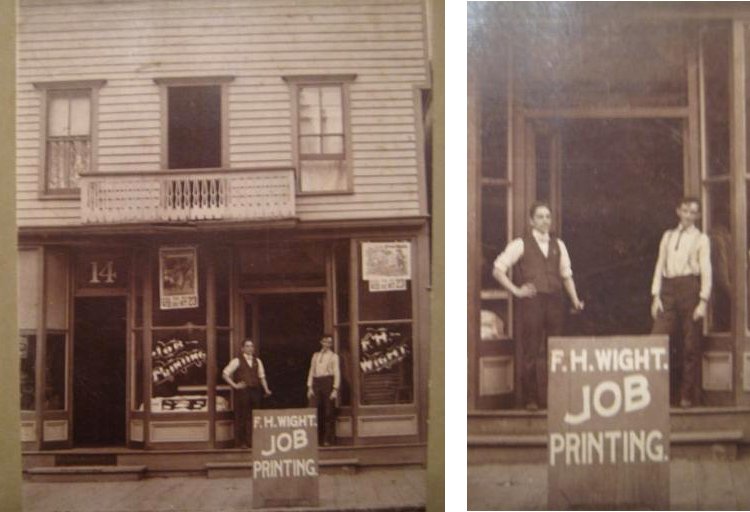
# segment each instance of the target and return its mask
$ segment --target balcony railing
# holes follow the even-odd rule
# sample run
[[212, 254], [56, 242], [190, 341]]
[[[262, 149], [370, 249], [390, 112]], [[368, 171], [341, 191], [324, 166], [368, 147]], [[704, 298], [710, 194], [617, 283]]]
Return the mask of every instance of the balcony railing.
[[290, 168], [283, 169], [182, 171], [150, 173], [90, 173], [80, 177], [82, 222], [90, 224], [156, 222], [178, 222], [208, 220], [265, 220], [290, 218], [295, 216], [295, 188], [294, 171]]

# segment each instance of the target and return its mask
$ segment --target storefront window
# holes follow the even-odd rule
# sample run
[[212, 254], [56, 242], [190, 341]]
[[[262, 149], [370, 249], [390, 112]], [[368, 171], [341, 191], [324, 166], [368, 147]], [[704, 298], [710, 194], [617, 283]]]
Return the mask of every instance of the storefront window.
[[339, 399], [340, 405], [345, 406], [351, 405], [351, 388], [352, 376], [349, 325], [337, 327], [338, 345], [337, 352], [339, 356], [341, 381], [340, 384]]
[[713, 276], [712, 295], [709, 311], [709, 331], [714, 333], [721, 332], [729, 332], [731, 328], [731, 299], [733, 276], [731, 261], [733, 252], [731, 234], [729, 181], [723, 181], [706, 186], [706, 203], [705, 207], [707, 232], [711, 245], [712, 272]]
[[180, 326], [190, 323], [194, 325], [206, 325], [206, 260], [202, 252], [191, 246], [162, 246], [157, 253], [157, 260], [154, 271], [153, 304], [153, 325], [158, 326]]
[[411, 403], [413, 399], [413, 355], [412, 322], [407, 319], [412, 319], [412, 243], [408, 241], [375, 241], [358, 243], [359, 260], [361, 264], [361, 275], [359, 281], [358, 359], [361, 385], [361, 404], [366, 405], [385, 405]]
[[230, 323], [230, 294], [231, 256], [231, 252], [225, 249], [219, 249], [214, 254], [214, 266], [216, 289], [216, 326], [229, 327]]
[[325, 286], [326, 280], [325, 261], [326, 249], [322, 244], [281, 242], [272, 244], [253, 246], [242, 250], [240, 258], [240, 288], [270, 288], [290, 286]]
[[144, 398], [143, 385], [143, 330], [137, 329], [132, 332], [133, 340], [133, 350], [134, 358], [132, 367], [131, 390], [132, 401], [131, 406], [133, 410], [143, 410], [143, 396]]
[[411, 403], [413, 399], [413, 349], [411, 324], [385, 324], [380, 326], [373, 325], [360, 326], [360, 356], [359, 361], [362, 384], [362, 405], [382, 405]]
[[47, 335], [45, 355], [45, 375], [44, 410], [64, 410], [66, 406], [66, 381], [67, 353], [66, 346], [67, 336], [64, 334], [55, 334], [51, 333]]
[[206, 411], [208, 407], [206, 362], [207, 358], [205, 330], [192, 329], [155, 329], [152, 351], [152, 393], [151, 408], [152, 412], [187, 412]]
[[35, 408], [35, 387], [36, 383], [35, 372], [36, 350], [36, 335], [22, 334], [20, 337], [20, 386], [21, 410], [28, 411], [33, 411]]

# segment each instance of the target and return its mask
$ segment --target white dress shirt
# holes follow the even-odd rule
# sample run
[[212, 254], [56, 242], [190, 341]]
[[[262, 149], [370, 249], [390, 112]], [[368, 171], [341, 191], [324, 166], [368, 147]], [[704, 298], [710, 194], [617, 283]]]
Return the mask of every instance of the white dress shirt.
[[310, 369], [308, 375], [307, 386], [311, 388], [314, 377], [320, 377], [333, 376], [334, 380], [333, 385], [334, 389], [338, 389], [340, 385], [340, 380], [339, 357], [336, 353], [330, 350], [326, 350], [325, 352], [321, 351], [317, 352], [312, 356]]
[[[240, 361], [238, 357], [235, 357], [227, 364], [223, 370], [222, 375], [231, 377], [238, 368], [240, 364]], [[255, 357], [250, 358], [243, 353], [242, 356], [248, 363], [251, 368], [253, 367], [253, 361], [257, 361], [258, 365], [258, 379], [265, 379], [265, 373], [264, 368], [262, 362], [259, 358]]]
[[652, 285], [652, 296], [658, 296], [661, 291], [663, 278], [670, 278], [688, 276], [700, 276], [700, 298], [706, 300], [710, 297], [712, 282], [712, 273], [710, 255], [710, 243], [708, 237], [693, 225], [684, 229], [679, 226], [674, 229], [665, 231], [660, 243], [659, 253], [655, 268]]
[[[516, 238], [509, 243], [506, 248], [496, 259], [494, 263], [495, 270], [505, 273], [523, 256], [525, 249], [524, 238]], [[560, 276], [564, 279], [572, 277], [572, 267], [570, 257], [564, 243], [558, 237], [557, 241], [560, 252]], [[544, 256], [547, 257], [549, 253], [550, 235], [542, 233], [532, 228], [532, 234]]]

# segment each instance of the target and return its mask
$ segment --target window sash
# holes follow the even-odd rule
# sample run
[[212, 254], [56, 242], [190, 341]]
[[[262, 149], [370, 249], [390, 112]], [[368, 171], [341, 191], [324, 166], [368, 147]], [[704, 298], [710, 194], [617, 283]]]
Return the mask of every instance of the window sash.
[[45, 190], [52, 193], [59, 192], [72, 192], [79, 190], [79, 175], [89, 171], [91, 167], [92, 149], [91, 137], [92, 119], [92, 91], [75, 89], [63, 91], [56, 90], [48, 92], [48, 100], [46, 124], [45, 159]]

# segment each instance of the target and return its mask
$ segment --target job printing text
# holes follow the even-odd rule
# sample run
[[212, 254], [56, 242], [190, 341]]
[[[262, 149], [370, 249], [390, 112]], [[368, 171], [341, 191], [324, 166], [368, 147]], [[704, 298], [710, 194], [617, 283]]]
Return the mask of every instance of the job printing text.
[[606, 430], [604, 431], [591, 431], [556, 433], [549, 433], [549, 449], [550, 465], [554, 466], [561, 463], [567, 466], [630, 463], [665, 462], [668, 458], [664, 447], [664, 434], [658, 430]]

